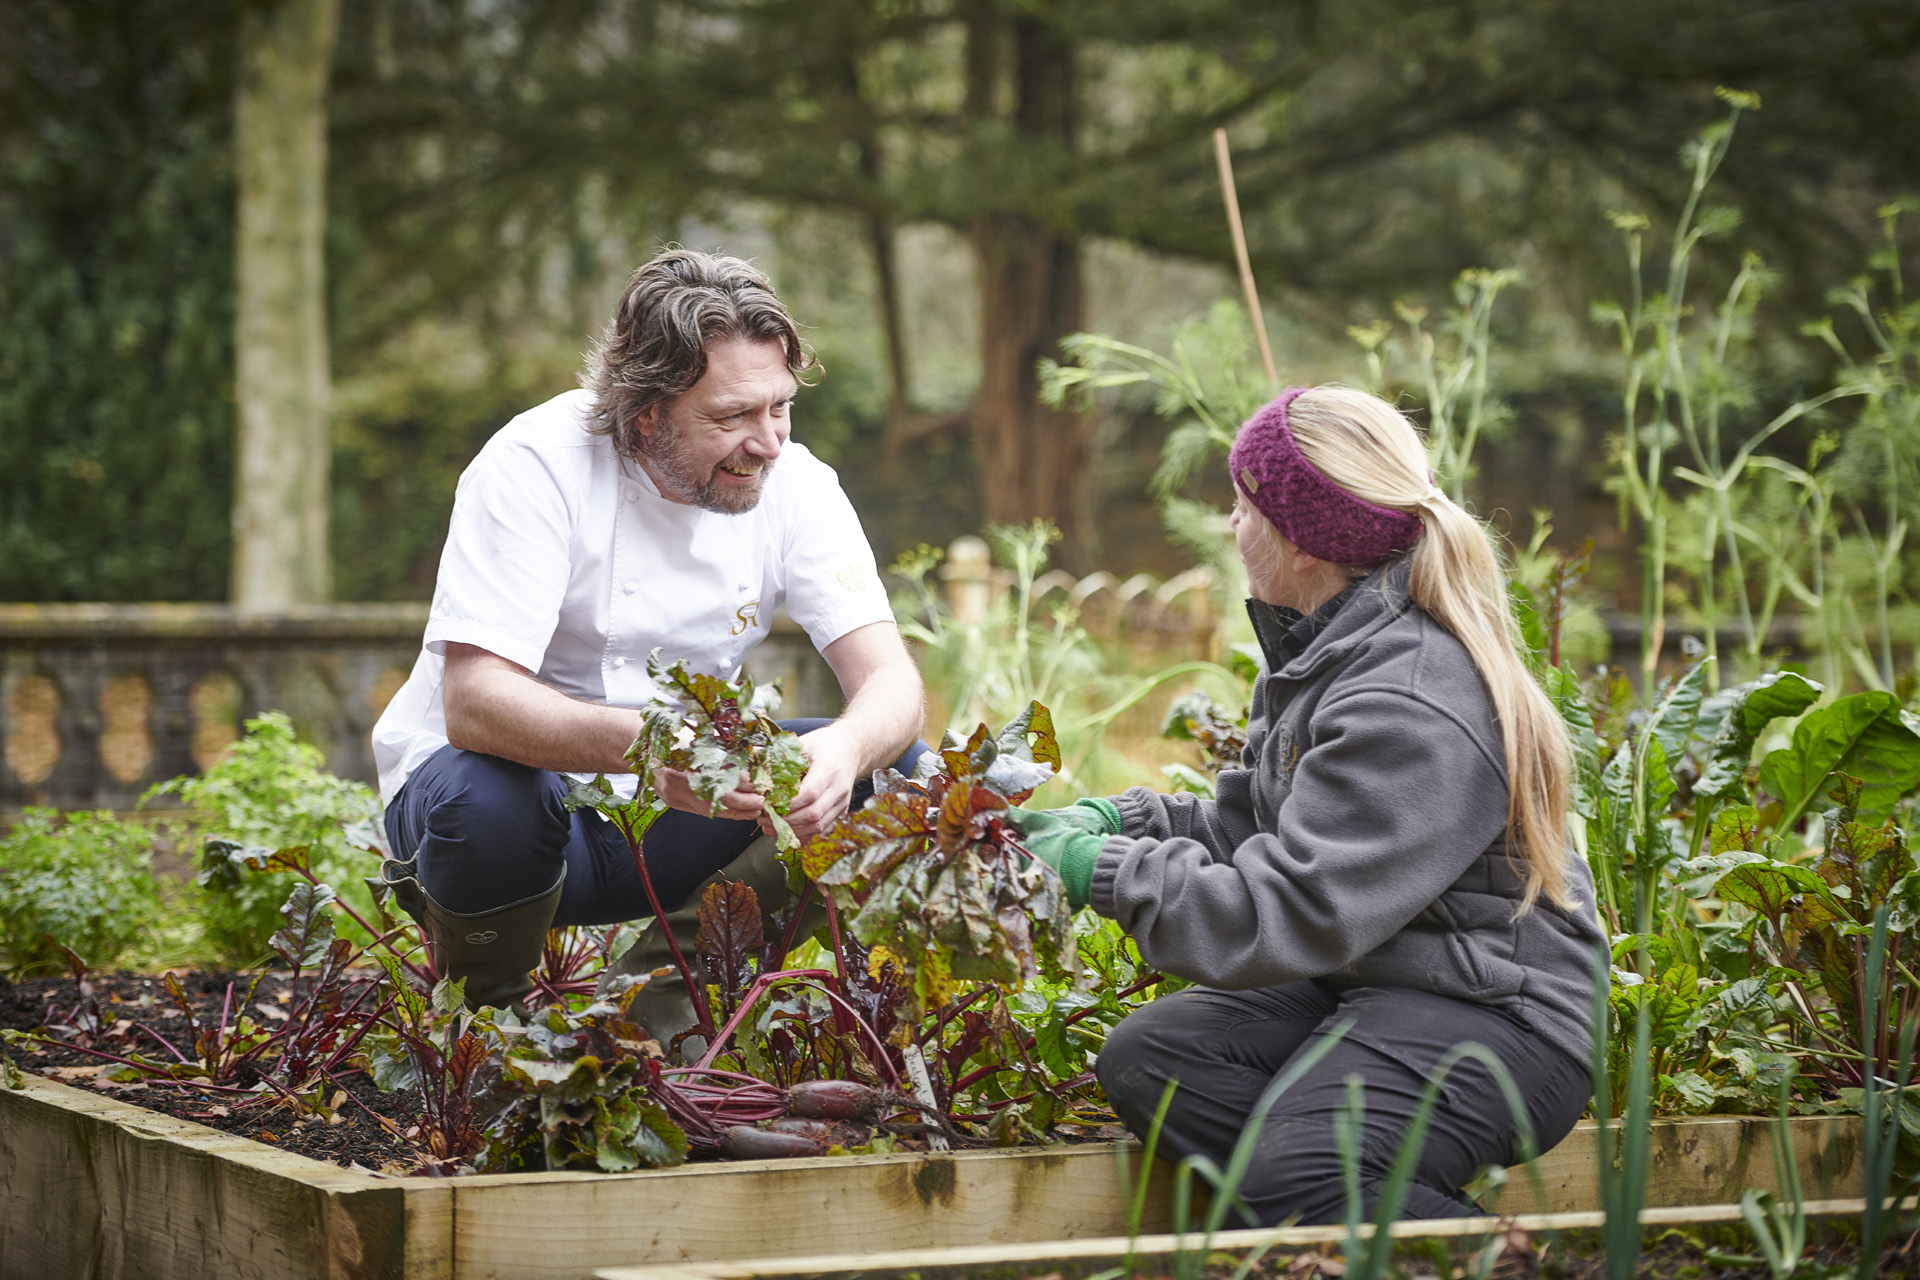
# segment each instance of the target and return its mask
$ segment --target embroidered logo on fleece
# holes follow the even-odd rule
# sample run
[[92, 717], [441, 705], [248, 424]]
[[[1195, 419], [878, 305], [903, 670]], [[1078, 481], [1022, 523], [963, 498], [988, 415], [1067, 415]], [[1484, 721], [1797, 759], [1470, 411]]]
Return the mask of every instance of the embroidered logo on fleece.
[[1284, 787], [1289, 787], [1301, 752], [1294, 739], [1292, 725], [1281, 724], [1274, 727], [1266, 751], [1280, 762], [1280, 781]]

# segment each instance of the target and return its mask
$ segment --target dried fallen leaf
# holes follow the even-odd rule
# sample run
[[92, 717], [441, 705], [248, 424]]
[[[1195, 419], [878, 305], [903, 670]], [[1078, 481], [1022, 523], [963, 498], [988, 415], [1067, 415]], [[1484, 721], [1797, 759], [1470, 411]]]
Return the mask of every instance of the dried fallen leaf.
[[39, 1073], [54, 1079], [65, 1081], [91, 1080], [98, 1077], [106, 1067], [102, 1065], [80, 1065], [76, 1066], [54, 1066], [45, 1068]]

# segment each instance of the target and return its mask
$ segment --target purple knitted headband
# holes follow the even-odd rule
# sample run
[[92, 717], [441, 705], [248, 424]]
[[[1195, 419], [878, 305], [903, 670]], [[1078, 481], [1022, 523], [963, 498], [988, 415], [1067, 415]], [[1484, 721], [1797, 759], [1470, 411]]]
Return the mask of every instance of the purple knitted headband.
[[1417, 544], [1424, 530], [1418, 515], [1375, 505], [1352, 494], [1319, 471], [1304, 456], [1288, 424], [1287, 407], [1308, 388], [1291, 387], [1249, 419], [1237, 435], [1228, 460], [1235, 486], [1289, 541], [1312, 556], [1338, 565], [1374, 567]]

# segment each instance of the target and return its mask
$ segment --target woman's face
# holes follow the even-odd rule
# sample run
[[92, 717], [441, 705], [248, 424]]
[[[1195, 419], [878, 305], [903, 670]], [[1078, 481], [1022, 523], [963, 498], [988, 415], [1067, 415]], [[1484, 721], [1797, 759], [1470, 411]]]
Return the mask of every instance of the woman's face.
[[1303, 553], [1251, 506], [1246, 497], [1236, 486], [1236, 500], [1230, 519], [1239, 553], [1248, 575], [1250, 593], [1256, 600], [1308, 613], [1341, 591], [1347, 575], [1335, 566]]
[[1288, 553], [1295, 550], [1251, 505], [1243, 492], [1236, 487], [1236, 499], [1230, 519], [1240, 557], [1248, 575], [1250, 595], [1269, 604], [1285, 604], [1290, 593], [1286, 589]]

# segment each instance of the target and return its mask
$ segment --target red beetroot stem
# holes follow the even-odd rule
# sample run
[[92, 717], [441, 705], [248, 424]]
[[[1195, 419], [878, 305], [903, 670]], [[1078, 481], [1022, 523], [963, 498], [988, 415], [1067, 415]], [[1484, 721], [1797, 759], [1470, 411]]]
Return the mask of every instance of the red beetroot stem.
[[709, 1044], [707, 1051], [695, 1065], [699, 1069], [710, 1069], [712, 1062], [760, 997], [778, 981], [789, 981], [816, 989], [826, 996], [836, 1016], [836, 1022], [846, 1019], [845, 1034], [861, 1031], [874, 1049], [874, 1065], [889, 1075], [891, 1087], [897, 1090], [902, 1086], [883, 1041], [852, 1005], [826, 983], [833, 981], [833, 974], [817, 970], [786, 970], [760, 975], [747, 991], [733, 1015]]
[[873, 1048], [872, 1063], [877, 1069], [886, 1073], [890, 1088], [899, 1093], [905, 1088], [884, 1041], [851, 1004], [835, 991], [817, 982], [803, 981], [799, 985], [813, 986], [824, 994], [836, 1010], [844, 1010], [853, 1027], [864, 1033]]
[[[149, 1025], [144, 1023], [135, 1023], [136, 1028], [144, 1032], [174, 1055], [181, 1063], [191, 1065], [191, 1060], [172, 1042]], [[83, 1048], [82, 1052], [92, 1052]], [[118, 1061], [128, 1061], [121, 1059], [114, 1059]], [[81, 1046], [74, 1045], [75, 1049]]]
[[[828, 917], [829, 932], [840, 986], [844, 989], [847, 984], [847, 969], [842, 936], [835, 903], [830, 893], [822, 895]], [[836, 1033], [843, 1036], [850, 1034], [853, 1029], [837, 1005], [832, 1009]]]
[[816, 976], [828, 978], [832, 976], [823, 970], [782, 970], [769, 974], [763, 974], [756, 978], [719, 1032], [712, 1035], [707, 1050], [694, 1066], [703, 1069], [710, 1069], [713, 1060], [728, 1041], [762, 994], [780, 979], [804, 976]]
[[699, 1023], [700, 1030], [713, 1040], [714, 1029], [704, 992], [696, 982], [671, 928], [665, 924], [665, 913], [649, 876], [642, 848], [642, 837], [635, 836], [630, 828], [623, 826], [622, 833], [627, 842], [646, 896], [676, 964]]
[[[814, 882], [807, 880], [783, 932], [781, 947], [781, 957], [782, 961], [790, 954], [793, 948], [799, 923], [810, 900], [815, 891]], [[831, 906], [829, 912], [831, 918]]]

